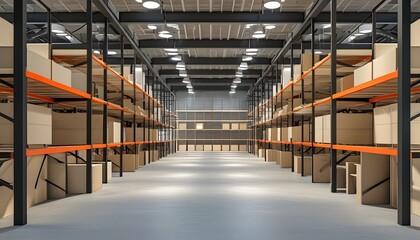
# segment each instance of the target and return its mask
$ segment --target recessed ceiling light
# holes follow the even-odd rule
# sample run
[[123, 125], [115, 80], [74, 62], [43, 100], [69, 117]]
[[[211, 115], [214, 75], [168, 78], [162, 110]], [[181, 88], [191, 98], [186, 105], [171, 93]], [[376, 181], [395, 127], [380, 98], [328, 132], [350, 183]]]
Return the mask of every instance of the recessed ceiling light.
[[247, 52], [246, 55], [250, 56], [254, 56], [257, 55], [257, 52]]
[[51, 32], [56, 33], [56, 34], [59, 33], [64, 33], [65, 31], [65, 27], [63, 25], [54, 23], [52, 24], [51, 25]]
[[170, 33], [160, 33], [158, 36], [162, 38], [169, 39], [167, 38], [171, 38], [174, 36]]
[[354, 36], [364, 36], [366, 34], [360, 33], [355, 33]]
[[247, 68], [248, 68], [248, 64], [246, 62], [242, 62], [240, 65], [240, 67]]
[[237, 88], [237, 85], [232, 85], [231, 88], [233, 89]]
[[[148, 9], [156, 9], [160, 7], [160, 3], [156, 0], [146, 0], [142, 2], [143, 7], [144, 7]], [[135, 0], [137, 1], [139, 0]]]
[[369, 33], [373, 32], [372, 31], [372, 25], [370, 24], [365, 24], [359, 27], [359, 32], [364, 34]]
[[57, 33], [56, 36], [67, 36], [68, 34], [64, 32], [65, 33]]
[[100, 54], [100, 51], [98, 50], [94, 50], [93, 53], [96, 54]]
[[164, 50], [164, 51], [169, 52], [178, 52], [178, 49], [174, 48], [167, 48], [165, 49]]
[[176, 52], [167, 52], [167, 55], [171, 56], [175, 56], [179, 54]]
[[235, 94], [235, 90], [234, 89], [229, 92], [231, 94]]
[[274, 25], [265, 25], [265, 27], [264, 25], [265, 29], [271, 30], [276, 28], [276, 26]]
[[157, 28], [157, 26], [155, 25], [148, 24], [147, 27], [151, 30], [156, 30]]
[[72, 40], [74, 38], [72, 36], [68, 35], [66, 36], [65, 36], [68, 40]]
[[272, 0], [265, 0], [264, 3], [264, 7], [268, 9], [276, 9], [280, 7], [281, 6], [280, 2]]
[[190, 81], [188, 78], [184, 78], [182, 82], [187, 84], [191, 82]]
[[176, 61], [181, 61], [182, 60], [181, 56], [177, 55], [175, 57], [174, 55], [171, 59], [171, 60]]
[[115, 55], [118, 53], [115, 51], [108, 51], [108, 55]]
[[316, 51], [313, 53], [318, 54], [322, 54], [322, 51]]
[[259, 50], [256, 48], [250, 48], [246, 49], [247, 54], [249, 52], [256, 52]]
[[331, 24], [327, 24], [323, 25], [323, 28], [326, 29], [331, 27]]
[[189, 89], [190, 89], [194, 88], [190, 85], [185, 86]]
[[237, 83], [235, 84], [240, 83], [241, 83], [241, 79], [239, 78], [237, 78], [233, 80], [233, 83]]
[[181, 70], [180, 72], [179, 70], [179, 76], [182, 77], [187, 77], [188, 76], [185, 70]]
[[254, 58], [251, 56], [243, 56], [242, 59], [242, 61], [250, 61]]
[[176, 64], [176, 68], [185, 68], [186, 66], [184, 62], [179, 62]]
[[255, 38], [259, 39], [267, 37], [266, 36], [266, 34], [264, 33], [259, 33], [257, 34], [253, 34], [252, 37]]
[[242, 72], [238, 72], [234, 75], [237, 77], [243, 77], [243, 73]]

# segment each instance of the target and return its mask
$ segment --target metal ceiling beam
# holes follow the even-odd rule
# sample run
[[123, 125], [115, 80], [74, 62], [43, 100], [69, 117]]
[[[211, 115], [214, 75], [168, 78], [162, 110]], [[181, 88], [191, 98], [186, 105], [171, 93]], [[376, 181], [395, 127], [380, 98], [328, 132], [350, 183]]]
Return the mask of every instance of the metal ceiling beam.
[[[303, 12], [292, 12], [266, 13], [262, 14], [259, 12], [174, 12], [167, 12], [163, 14], [158, 10], [153, 12], [119, 12], [119, 23], [144, 23], [142, 24], [156, 23], [243, 23], [303, 23], [305, 16]], [[52, 12], [54, 20], [61, 23], [82, 23], [86, 22], [86, 14], [83, 12]], [[370, 12], [341, 12], [336, 14], [338, 23], [360, 23], [372, 13]], [[397, 23], [397, 13], [381, 12], [377, 14], [377, 24]], [[28, 14], [28, 23], [47, 23], [47, 12], [32, 12]], [[322, 12], [315, 19], [317, 23], [329, 23], [329, 12]], [[13, 13], [9, 12], [1, 12], [0, 17], [4, 18], [10, 22], [13, 22]], [[104, 17], [101, 13], [97, 12], [93, 14], [93, 22], [104, 22]], [[420, 13], [412, 13], [411, 18], [412, 22], [420, 18]]]
[[[234, 69], [219, 69], [215, 70], [203, 69], [190, 69], [192, 70], [187, 70], [188, 75], [196, 76], [205, 75], [212, 76], [225, 75], [229, 75], [234, 76], [237, 71]], [[242, 71], [244, 76], [245, 75], [255, 75], [259, 76], [262, 74], [262, 70], [248, 69], [250, 70]], [[179, 71], [177, 70], [160, 70], [159, 73], [160, 76], [169, 75], [179, 75]]]
[[[235, 78], [189, 78], [192, 84], [231, 84], [234, 79]], [[176, 84], [182, 84], [186, 84], [182, 83], [183, 79], [184, 78], [167, 78], [166, 80], [167, 84], [173, 85]], [[252, 85], [258, 79], [254, 78], [242, 78], [241, 80], [241, 84], [246, 85]]]
[[[196, 91], [228, 91], [232, 88], [229, 85], [227, 86], [195, 86], [194, 89]], [[181, 90], [182, 91], [186, 91], [186, 87], [184, 86], [171, 86], [171, 88], [173, 91], [177, 91]], [[249, 86], [238, 86], [236, 89], [236, 91], [247, 91], [249, 88]]]
[[179, 48], [183, 49], [194, 48], [282, 48], [284, 44], [284, 40], [278, 40], [262, 39], [258, 40], [254, 39], [250, 40], [246, 39], [214, 40], [205, 39], [201, 40], [183, 39], [168, 39], [170, 40], [162, 39], [150, 39], [148, 40], [139, 40], [139, 44], [140, 48]]
[[[184, 57], [183, 60], [187, 65], [239, 65], [242, 61], [242, 57], [237, 57], [215, 58], [210, 58], [204, 57], [194, 58]], [[176, 65], [177, 62], [172, 60], [169, 58], [153, 58], [151, 62], [153, 66], [154, 65]], [[269, 65], [271, 62], [271, 58], [260, 58], [256, 57], [251, 60], [252, 61], [246, 62], [250, 65]]]

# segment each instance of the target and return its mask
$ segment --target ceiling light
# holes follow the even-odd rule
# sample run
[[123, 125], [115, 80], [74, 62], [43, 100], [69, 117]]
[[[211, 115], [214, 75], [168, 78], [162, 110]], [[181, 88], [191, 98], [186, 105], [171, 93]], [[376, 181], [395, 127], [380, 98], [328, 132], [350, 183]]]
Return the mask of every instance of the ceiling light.
[[108, 51], [108, 55], [115, 55], [118, 53], [115, 51]]
[[173, 56], [171, 59], [171, 60], [176, 61], [181, 61], [182, 59], [183, 58], [179, 55], [175, 55], [177, 56]]
[[181, 61], [182, 62], [178, 62], [176, 65], [176, 68], [185, 68], [186, 67], [185, 63]]
[[265, 38], [266, 36], [266, 34], [264, 33], [260, 33], [256, 34], [253, 34], [252, 37], [258, 39]]
[[193, 91], [188, 91], [189, 94], [195, 94], [195, 92]]
[[372, 25], [370, 24], [364, 24], [360, 26], [359, 29], [359, 33], [363, 33], [364, 34], [373, 32], [372, 31]]
[[249, 68], [243, 67], [238, 67], [238, 71], [239, 70], [243, 71], [241, 70], [247, 70]]
[[93, 53], [96, 54], [100, 54], [100, 51], [98, 50], [94, 50]]
[[366, 34], [360, 33], [355, 33], [354, 36], [358, 36], [356, 37], [360, 36], [364, 36]]
[[180, 72], [179, 70], [179, 76], [182, 77], [187, 77], [188, 76], [185, 70], [181, 70]]
[[233, 80], [233, 83], [237, 83], [235, 84], [241, 83], [241, 79], [239, 78], [237, 78]]
[[167, 52], [167, 55], [170, 56], [175, 56], [179, 54], [176, 52]]
[[264, 3], [264, 7], [268, 9], [276, 9], [280, 7], [281, 5], [279, 1], [269, 0], [265, 0]]
[[157, 26], [155, 25], [148, 24], [147, 27], [151, 30], [156, 30], [157, 28]]
[[169, 39], [167, 38], [171, 38], [174, 36], [170, 33], [160, 33], [158, 36], [162, 38]]
[[65, 27], [63, 25], [54, 23], [52, 24], [51, 25], [51, 32], [56, 33], [56, 34], [59, 33], [64, 33], [65, 31]]
[[231, 94], [235, 94], [235, 90], [234, 89], [229, 92]]
[[64, 36], [69, 40], [71, 41], [73, 38], [72, 36], [68, 35]]
[[167, 48], [165, 49], [164, 50], [164, 51], [169, 52], [178, 52], [178, 49], [174, 48]]
[[256, 48], [250, 48], [246, 49], [247, 54], [249, 52], [256, 52], [259, 50]]
[[244, 68], [248, 68], [248, 64], [246, 62], [242, 62], [240, 65], [240, 67]]
[[232, 85], [231, 87], [232, 89], [236, 89], [237, 87], [237, 85]]
[[270, 30], [274, 29], [277, 27], [274, 25], [265, 25], [265, 27], [264, 25], [265, 29]]
[[262, 25], [256, 25], [253, 30], [253, 34], [263, 34], [264, 32], [264, 27], [263, 29]]
[[243, 73], [240, 71], [238, 72], [236, 72], [235, 76], [238, 77], [243, 77]]
[[[143, 7], [144, 7], [148, 9], [156, 9], [160, 7], [160, 4], [158, 0], [146, 0], [142, 3]], [[140, 1], [138, 0], [137, 0], [135, 1]]]
[[253, 56], [257, 55], [257, 52], [247, 52], [246, 55], [249, 56]]
[[242, 61], [250, 61], [254, 58], [251, 56], [243, 56], [242, 59]]
[[331, 24], [325, 24], [324, 26], [323, 24], [323, 29], [326, 29], [331, 27]]
[[190, 80], [188, 78], [184, 78], [182, 82], [188, 84], [190, 83]]
[[56, 36], [67, 36], [68, 34], [64, 32], [65, 33], [57, 33]]
[[194, 88], [190, 85], [185, 86], [189, 89], [190, 89]]
[[316, 51], [313, 53], [318, 54], [322, 54], [322, 51]]
[[352, 41], [356, 38], [356, 36], [352, 36], [354, 35], [351, 36], [350, 35], [348, 39], [350, 43]]

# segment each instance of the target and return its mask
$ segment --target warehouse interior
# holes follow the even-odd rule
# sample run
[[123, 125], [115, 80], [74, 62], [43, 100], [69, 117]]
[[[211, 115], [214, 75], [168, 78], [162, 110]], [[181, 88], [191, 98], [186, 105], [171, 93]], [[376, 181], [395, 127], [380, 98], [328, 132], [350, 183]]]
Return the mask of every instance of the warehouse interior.
[[333, 239], [418, 239], [420, 235], [420, 68], [420, 1], [388, 0], [133, 0], [0, 0], [0, 239], [216, 239]]

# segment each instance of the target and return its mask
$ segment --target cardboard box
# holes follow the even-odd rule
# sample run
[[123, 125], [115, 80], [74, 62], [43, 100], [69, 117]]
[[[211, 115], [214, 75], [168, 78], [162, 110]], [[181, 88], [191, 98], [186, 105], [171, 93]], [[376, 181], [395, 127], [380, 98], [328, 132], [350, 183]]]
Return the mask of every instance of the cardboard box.
[[[411, 212], [416, 215], [420, 216], [420, 159], [416, 158], [417, 159], [412, 159], [411, 164], [412, 162], [412, 183], [411, 202]], [[397, 177], [397, 174], [394, 174], [395, 177]], [[397, 191], [397, 189], [395, 189], [395, 194]], [[396, 163], [394, 167], [397, 167]]]
[[310, 129], [309, 124], [304, 124], [304, 138], [302, 141], [302, 126], [298, 126], [288, 127], [288, 140], [291, 141], [296, 142], [309, 141], [310, 131]]
[[[92, 164], [98, 164], [102, 165], [102, 179], [104, 184], [105, 182], [105, 178], [108, 181], [112, 179], [112, 167], [113, 169], [112, 163], [111, 161], [107, 161], [105, 164], [105, 162], [96, 160], [92, 162], [94, 163]], [[106, 163], [106, 167], [105, 166]]]
[[369, 62], [363, 66], [358, 68], [354, 71], [354, 86], [356, 86], [372, 80], [373, 75], [372, 70], [372, 62]]
[[199, 151], [204, 151], [204, 145], [196, 145], [196, 149], [194, 150]]
[[279, 156], [279, 151], [274, 149], [267, 149], [266, 151], [267, 157], [267, 161], [273, 162], [277, 162], [277, 160]]
[[239, 151], [239, 145], [231, 145], [231, 150], [229, 151]]
[[234, 130], [239, 130], [239, 123], [231, 123], [231, 129]]
[[[301, 54], [301, 68], [302, 72], [303, 72], [307, 71], [312, 68], [312, 54], [308, 54], [304, 53], [305, 54]], [[315, 64], [320, 61], [320, 56], [319, 54], [315, 54], [314, 57], [314, 62]]]
[[66, 189], [66, 166], [65, 162], [67, 153], [62, 153], [58, 154], [51, 155], [55, 158], [48, 156], [47, 174], [48, 178], [47, 179], [56, 185], [47, 184], [47, 191], [48, 199], [60, 199], [66, 197], [66, 192], [61, 189]]
[[[304, 162], [304, 176], [308, 176], [312, 175], [312, 157], [310, 156], [304, 156], [303, 160]], [[296, 173], [302, 173], [302, 157], [300, 156], [296, 156], [295, 154], [294, 159], [294, 169]]]
[[27, 50], [37, 54], [41, 56], [46, 59], [51, 59], [50, 56], [50, 45], [47, 43], [28, 43], [27, 46]]
[[349, 194], [355, 194], [356, 192], [356, 176], [355, 178], [356, 172], [356, 164], [358, 163], [350, 162], [346, 162], [346, 193]]
[[[373, 117], [371, 113], [337, 113], [337, 144], [348, 144], [369, 145], [373, 144], [373, 136], [372, 125]], [[323, 137], [324, 143], [331, 143], [331, 119], [330, 115], [325, 115], [323, 121]]]
[[3, 46], [7, 46], [11, 47], [14, 45], [13, 38], [14, 34], [13, 29], [13, 25], [6, 20], [0, 17], [0, 29], [2, 29], [2, 34], [0, 34], [0, 47]]
[[178, 145], [178, 151], [187, 151], [187, 146], [185, 145]]
[[188, 151], [195, 151], [196, 150], [195, 145], [189, 144], [187, 150]]
[[313, 179], [314, 183], [330, 183], [330, 169], [331, 171], [330, 162], [331, 164], [330, 158], [330, 154], [316, 154], [315, 156], [314, 154], [313, 171]]
[[266, 154], [265, 149], [259, 149], [258, 152], [258, 157], [261, 158], [265, 158], [265, 152]]
[[418, 20], [411, 24], [411, 46], [420, 46], [420, 21]]
[[[361, 160], [360, 164], [356, 164], [356, 196], [358, 204], [389, 204], [390, 200], [390, 181], [383, 181], [390, 177], [390, 160], [389, 156], [384, 155], [361, 153]], [[368, 191], [366, 190], [381, 182], [383, 183]]]
[[247, 150], [247, 145], [239, 145], [239, 151], [241, 151], [246, 152]]
[[222, 129], [225, 130], [230, 130], [230, 123], [222, 123]]
[[[397, 132], [398, 124], [398, 104], [392, 104], [386, 106], [374, 108], [374, 123], [375, 144], [398, 144], [398, 130]], [[415, 145], [420, 144], [420, 135], [416, 133], [420, 126], [420, 118], [415, 118], [411, 123], [411, 144]], [[411, 103], [411, 115], [412, 117], [420, 113], [420, 103]]]
[[222, 150], [221, 145], [213, 145], [213, 151], [221, 151]]
[[324, 130], [324, 126], [323, 119], [324, 121], [324, 116], [319, 116], [315, 117], [315, 142], [322, 143], [324, 142], [324, 133], [323, 128]]
[[204, 151], [212, 151], [212, 145], [204, 145]]
[[283, 151], [279, 151], [278, 153], [277, 164], [282, 168], [291, 168], [292, 164], [292, 154], [291, 152]]
[[[395, 71], [398, 69], [398, 64], [397, 57], [398, 49], [394, 48], [389, 51], [385, 53], [380, 57], [373, 60], [373, 77], [374, 79]], [[419, 56], [420, 52], [420, 47], [411, 47], [411, 71], [413, 74], [416, 73], [420, 73], [420, 61], [416, 58]]]
[[354, 74], [350, 74], [337, 80], [337, 92], [339, 92], [344, 91], [353, 87], [354, 87]]
[[288, 129], [283, 127], [284, 128], [277, 128], [277, 141], [288, 141]]
[[[82, 194], [86, 193], [86, 164], [67, 164], [68, 183], [67, 181], [68, 187], [68, 194]], [[102, 188], [102, 176], [103, 172], [101, 164], [92, 164], [92, 190], [93, 192], [97, 191]]]
[[[137, 170], [139, 166], [138, 165], [138, 160], [136, 155], [134, 154], [124, 154], [123, 157], [123, 172], [133, 172]], [[119, 154], [115, 155], [114, 154], [110, 154], [109, 157], [113, 164], [112, 165], [112, 171], [115, 172], [119, 172], [120, 170], [120, 156]]]
[[375, 43], [374, 48], [374, 55], [375, 59], [378, 58], [382, 57], [382, 56], [390, 51], [391, 51], [397, 48], [397, 43]]
[[[293, 98], [293, 108], [294, 108], [298, 107], [302, 105], [302, 98]], [[288, 103], [288, 107], [289, 105], [291, 108], [292, 104], [292, 100], [289, 99]]]
[[222, 151], [230, 151], [230, 145], [222, 145]]
[[[43, 167], [41, 168], [43, 156], [35, 156], [33, 157], [28, 157], [27, 166], [27, 206], [28, 208], [43, 202], [47, 200], [47, 185], [46, 181], [48, 172], [48, 162], [45, 162]], [[0, 189], [0, 218], [13, 214], [13, 190], [3, 186]], [[8, 161], [4, 162], [0, 169], [0, 178], [5, 181], [13, 184], [13, 159]], [[40, 173], [38, 184], [36, 189], [34, 186], [38, 177], [38, 173]]]
[[[52, 113], [51, 109], [41, 106], [31, 104], [27, 104], [27, 145], [43, 144], [50, 145], [52, 142]], [[9, 121], [2, 117], [0, 117], [0, 144], [13, 145], [14, 141], [13, 127], [13, 123]], [[0, 112], [12, 118], [13, 118], [13, 103], [0, 103]]]
[[248, 128], [247, 123], [240, 123], [239, 125], [239, 129], [242, 130], [248, 130]]

